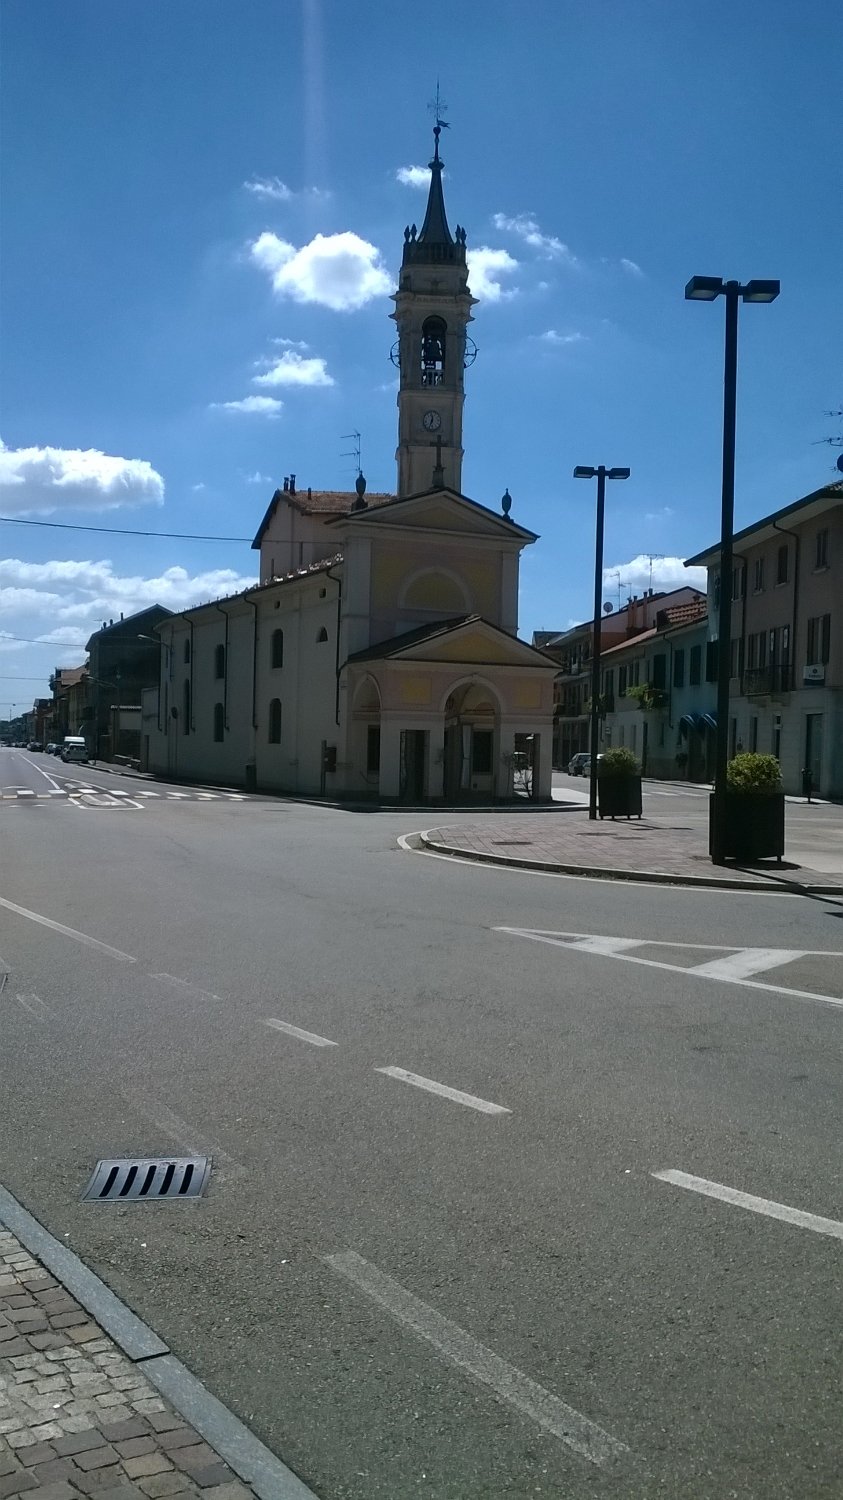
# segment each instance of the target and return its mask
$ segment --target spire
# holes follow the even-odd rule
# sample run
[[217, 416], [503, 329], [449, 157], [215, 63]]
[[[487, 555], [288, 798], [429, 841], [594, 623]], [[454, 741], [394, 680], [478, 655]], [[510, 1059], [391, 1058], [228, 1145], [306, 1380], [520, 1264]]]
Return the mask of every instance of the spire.
[[403, 263], [465, 262], [465, 231], [458, 225], [452, 237], [447, 220], [442, 183], [443, 162], [439, 154], [439, 139], [443, 123], [437, 118], [433, 133], [435, 141], [434, 155], [429, 164], [431, 179], [426, 213], [421, 229], [417, 234], [415, 225], [405, 231]]

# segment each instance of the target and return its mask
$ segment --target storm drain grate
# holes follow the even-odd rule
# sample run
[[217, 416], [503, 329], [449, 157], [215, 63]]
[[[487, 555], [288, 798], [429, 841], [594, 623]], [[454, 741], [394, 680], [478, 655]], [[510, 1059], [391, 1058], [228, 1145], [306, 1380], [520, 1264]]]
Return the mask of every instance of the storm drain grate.
[[82, 1201], [112, 1202], [127, 1201], [154, 1201], [180, 1199], [195, 1199], [203, 1195], [210, 1175], [211, 1159], [204, 1157], [175, 1158], [175, 1157], [142, 1159], [107, 1159], [99, 1161], [82, 1195]]

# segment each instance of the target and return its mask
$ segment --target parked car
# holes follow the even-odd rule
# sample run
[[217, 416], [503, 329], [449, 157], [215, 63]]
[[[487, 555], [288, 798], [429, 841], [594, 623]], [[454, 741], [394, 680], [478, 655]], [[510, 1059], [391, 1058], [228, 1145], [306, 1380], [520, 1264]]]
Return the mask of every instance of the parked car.
[[590, 754], [581, 752], [574, 755], [568, 764], [567, 771], [570, 776], [584, 775], [587, 767], [590, 763]]
[[86, 741], [83, 736], [66, 736], [61, 751], [61, 760], [66, 763], [79, 763], [88, 764], [88, 753]]
[[33, 752], [41, 750], [41, 745], [34, 741], [32, 741], [27, 743], [26, 747], [28, 751]]
[[50, 755], [54, 755], [56, 751], [56, 746], [55, 742], [48, 742], [44, 748], [46, 754]]

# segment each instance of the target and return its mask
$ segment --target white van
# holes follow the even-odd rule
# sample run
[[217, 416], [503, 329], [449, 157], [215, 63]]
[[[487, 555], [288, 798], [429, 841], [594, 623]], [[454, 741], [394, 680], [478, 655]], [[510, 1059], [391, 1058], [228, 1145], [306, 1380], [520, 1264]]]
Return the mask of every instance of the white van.
[[87, 745], [84, 736], [67, 736], [64, 740], [61, 752], [61, 760], [66, 763], [88, 763]]

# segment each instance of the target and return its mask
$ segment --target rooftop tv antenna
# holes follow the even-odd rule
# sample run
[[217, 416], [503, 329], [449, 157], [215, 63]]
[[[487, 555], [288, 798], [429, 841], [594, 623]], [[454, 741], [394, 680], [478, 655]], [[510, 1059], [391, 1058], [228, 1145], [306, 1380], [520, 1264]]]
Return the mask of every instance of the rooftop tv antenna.
[[653, 572], [653, 563], [657, 560], [664, 560], [666, 555], [664, 554], [644, 554], [648, 561], [649, 565], [649, 574], [648, 587], [652, 590]]
[[353, 443], [353, 448], [344, 452], [339, 455], [345, 457], [350, 456], [354, 458], [355, 462], [355, 468], [357, 476], [362, 475], [361, 456], [361, 436], [360, 432], [355, 430], [352, 433], [341, 435], [341, 440], [351, 440]]
[[618, 610], [622, 609], [622, 589], [626, 586], [622, 578], [620, 570], [609, 570], [605, 576], [611, 577], [617, 579], [617, 584]]

